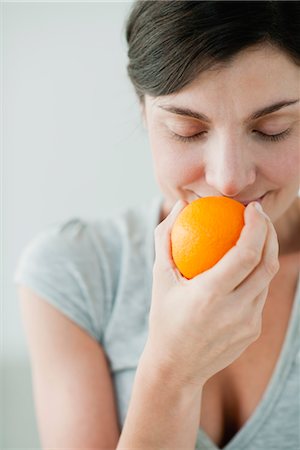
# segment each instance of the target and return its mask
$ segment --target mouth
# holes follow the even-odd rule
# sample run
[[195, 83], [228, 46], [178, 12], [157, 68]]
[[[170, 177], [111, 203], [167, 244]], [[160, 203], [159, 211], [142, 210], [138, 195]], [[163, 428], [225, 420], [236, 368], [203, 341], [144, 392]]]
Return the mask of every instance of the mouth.
[[265, 193], [265, 194], [258, 198], [253, 199], [249, 200], [243, 201], [236, 199], [238, 201], [244, 205], [245, 207], [250, 203], [255, 201], [256, 202], [261, 203], [263, 199], [267, 193]]
[[[247, 200], [241, 200], [237, 198], [229, 197], [227, 198], [232, 198], [232, 199], [237, 201], [245, 206], [245, 207], [250, 203], [255, 201], [256, 202], [261, 203], [265, 196], [266, 196], [267, 192], [258, 198], [255, 198]], [[201, 196], [196, 193], [196, 192], [191, 190], [187, 190], [190, 195], [191, 193], [193, 198], [190, 201], [194, 200], [198, 198], [202, 198], [206, 196]]]

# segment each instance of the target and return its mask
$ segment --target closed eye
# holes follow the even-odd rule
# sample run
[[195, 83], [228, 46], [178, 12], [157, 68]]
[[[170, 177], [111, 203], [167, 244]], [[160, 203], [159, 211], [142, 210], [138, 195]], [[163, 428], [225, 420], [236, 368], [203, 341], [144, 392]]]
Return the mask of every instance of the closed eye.
[[207, 132], [206, 131], [202, 131], [191, 136], [183, 136], [178, 134], [171, 131], [171, 136], [175, 139], [181, 142], [191, 142], [196, 141], [204, 137], [204, 136]]
[[[288, 129], [276, 134], [269, 134], [262, 132], [258, 130], [253, 130], [253, 132], [257, 135], [259, 139], [261, 139], [265, 141], [277, 142], [283, 139], [288, 136], [291, 130], [289, 127]], [[203, 138], [207, 132], [208, 131], [202, 131], [191, 136], [183, 136], [178, 134], [171, 131], [171, 134], [173, 138], [181, 142], [186, 142], [184, 143], [196, 141]]]
[[288, 129], [276, 134], [267, 134], [257, 130], [253, 130], [253, 133], [256, 133], [260, 139], [268, 141], [279, 141], [287, 137], [291, 130], [289, 127]]

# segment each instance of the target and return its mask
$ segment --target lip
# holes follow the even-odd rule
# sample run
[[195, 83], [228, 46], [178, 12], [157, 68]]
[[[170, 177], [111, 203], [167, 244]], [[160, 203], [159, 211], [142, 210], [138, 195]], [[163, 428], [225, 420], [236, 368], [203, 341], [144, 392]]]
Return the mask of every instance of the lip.
[[[261, 197], [248, 200], [241, 200], [236, 198], [232, 198], [232, 199], [237, 201], [245, 206], [246, 206], [250, 203], [255, 201], [256, 202], [261, 203], [263, 199], [267, 193], [266, 191], [266, 193], [261, 196]], [[194, 191], [188, 190], [189, 192], [193, 194], [198, 198], [203, 198], [203, 197], [199, 195]]]
[[263, 198], [264, 198], [266, 194], [264, 194], [264, 195], [256, 199], [247, 200], [245, 201], [235, 199], [244, 205], [245, 206], [246, 206], [250, 203], [252, 202], [256, 202], [261, 203]]

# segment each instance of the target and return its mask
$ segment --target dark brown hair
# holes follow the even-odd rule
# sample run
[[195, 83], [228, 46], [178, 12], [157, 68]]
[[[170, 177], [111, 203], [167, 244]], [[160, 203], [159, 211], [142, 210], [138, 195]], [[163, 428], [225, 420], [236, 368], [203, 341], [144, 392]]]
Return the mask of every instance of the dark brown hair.
[[196, 1], [174, 0], [145, 1], [137, 0], [133, 5], [126, 23], [126, 37], [128, 45], [128, 74], [138, 96], [142, 102], [146, 93], [154, 97], [174, 93], [178, 91], [195, 79], [200, 72], [230, 61], [236, 54], [247, 47], [268, 43], [279, 48], [289, 55], [296, 64], [300, 64], [300, 19], [299, 15], [300, 7], [299, 2], [289, 1]]

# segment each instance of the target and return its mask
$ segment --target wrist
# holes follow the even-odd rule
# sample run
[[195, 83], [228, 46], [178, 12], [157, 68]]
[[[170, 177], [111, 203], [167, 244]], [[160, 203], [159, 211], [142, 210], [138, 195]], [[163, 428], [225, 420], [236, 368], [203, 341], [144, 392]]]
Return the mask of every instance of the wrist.
[[146, 449], [173, 448], [191, 450], [195, 448], [201, 413], [201, 406], [202, 390], [201, 385], [193, 386], [183, 383], [174, 373], [171, 365], [159, 358], [146, 346], [141, 356], [137, 369], [128, 410], [117, 449], [132, 448]]
[[137, 376], [145, 382], [154, 385], [159, 385], [161, 389], [167, 389], [168, 391], [181, 392], [185, 395], [194, 397], [197, 396], [201, 396], [205, 380], [197, 379], [196, 381], [191, 379], [175, 362], [163, 355], [158, 355], [151, 346], [151, 344], [147, 342], [140, 359], [137, 371]]

